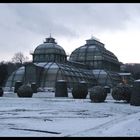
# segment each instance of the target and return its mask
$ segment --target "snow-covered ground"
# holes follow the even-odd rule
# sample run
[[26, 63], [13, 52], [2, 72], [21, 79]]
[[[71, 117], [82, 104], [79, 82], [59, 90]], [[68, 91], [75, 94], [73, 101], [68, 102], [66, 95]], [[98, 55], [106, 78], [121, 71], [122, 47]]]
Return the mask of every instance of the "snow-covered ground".
[[0, 97], [0, 137], [10, 137], [14, 136], [14, 137], [18, 136], [23, 137], [58, 137], [95, 137], [93, 136], [100, 137], [106, 136], [113, 137], [125, 136], [132, 137], [140, 137], [140, 106], [132, 106], [128, 103], [121, 101], [114, 101], [109, 93], [106, 100], [104, 103], [92, 103], [88, 95], [86, 99], [73, 99], [71, 93], [69, 93], [69, 97], [54, 97], [54, 93], [44, 92], [34, 93], [32, 98], [21, 98], [17, 97], [16, 93], [10, 92], [5, 92], [3, 97]]

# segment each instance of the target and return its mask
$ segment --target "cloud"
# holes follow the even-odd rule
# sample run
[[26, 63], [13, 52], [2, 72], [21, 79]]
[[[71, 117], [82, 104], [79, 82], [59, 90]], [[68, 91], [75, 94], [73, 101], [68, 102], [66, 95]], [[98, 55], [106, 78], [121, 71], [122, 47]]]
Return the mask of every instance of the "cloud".
[[59, 4], [46, 5], [46, 9], [47, 10], [43, 9], [45, 14], [46, 11], [46, 13], [49, 12], [52, 18], [51, 20], [57, 21], [55, 22], [62, 25], [66, 25], [66, 26], [71, 29], [74, 28], [78, 29], [75, 31], [82, 30], [83, 28], [87, 28], [88, 30], [88, 27], [96, 28], [104, 30], [113, 30], [111, 29], [117, 30], [123, 28], [121, 27], [125, 27], [125, 22], [129, 20], [130, 19], [129, 12], [127, 9], [129, 8], [129, 5], [113, 4], [94, 4], [90, 3], [92, 4], [63, 4], [59, 5]]
[[[0, 4], [0, 47], [0, 51], [2, 52], [10, 54], [10, 52], [14, 54], [16, 51], [23, 50], [24, 52], [34, 47], [37, 43], [41, 43], [45, 36], [46, 37], [51, 33], [57, 38], [65, 39], [72, 40], [81, 38], [85, 35], [100, 34], [108, 32], [106, 31], [112, 32], [125, 30], [128, 26], [127, 27], [128, 23], [133, 23], [134, 19], [139, 18], [140, 10], [140, 4], [126, 4], [108, 3], [110, 4], [104, 3], [68, 3], [70, 4], [64, 3], [21, 3], [23, 4], [18, 3], [12, 4]], [[129, 24], [132, 25], [134, 24]]]
[[57, 35], [71, 36], [75, 36], [76, 35], [73, 29], [70, 29], [65, 26], [65, 24], [60, 24], [54, 19], [56, 18], [52, 19], [52, 18], [49, 11], [48, 10], [48, 6], [44, 7], [43, 4], [15, 4], [11, 5], [9, 4], [8, 6], [11, 11], [13, 11], [17, 17], [18, 21], [17, 23], [20, 27], [35, 33], [39, 34], [43, 34], [45, 35], [51, 33], [49, 32], [53, 32]]
[[64, 36], [70, 36], [76, 37], [82, 29], [86, 27], [86, 26], [91, 28], [105, 30], [113, 30], [111, 29], [117, 30], [125, 27], [125, 21], [128, 21], [130, 16], [129, 15], [129, 11], [127, 10], [130, 6], [129, 5], [121, 4], [90, 4], [59, 4], [46, 4], [42, 3], [44, 4], [9, 4], [7, 5], [10, 12], [10, 9], [16, 17], [16, 24], [21, 27], [36, 33], [39, 34], [46, 34], [49, 32], [53, 32], [57, 35]]
[[88, 4], [88, 3], [75, 4], [71, 3], [67, 4], [52, 4], [47, 3], [39, 4], [34, 3], [36, 4], [31, 3], [29, 4], [25, 3], [27, 4], [7, 4], [0, 6], [1, 7], [5, 6], [4, 7], [8, 10], [4, 10], [7, 12], [7, 11], [12, 12], [12, 17], [8, 16], [13, 23], [14, 19], [16, 21], [16, 25], [36, 33], [39, 34], [46, 34], [51, 31], [58, 35], [63, 36], [77, 36], [77, 34], [78, 30], [82, 30], [83, 27], [91, 27], [96, 29], [107, 30], [118, 30], [124, 28], [125, 28], [125, 24], [128, 20], [129, 21], [134, 9], [137, 13], [139, 10], [140, 5], [120, 4], [106, 4], [92, 3]]

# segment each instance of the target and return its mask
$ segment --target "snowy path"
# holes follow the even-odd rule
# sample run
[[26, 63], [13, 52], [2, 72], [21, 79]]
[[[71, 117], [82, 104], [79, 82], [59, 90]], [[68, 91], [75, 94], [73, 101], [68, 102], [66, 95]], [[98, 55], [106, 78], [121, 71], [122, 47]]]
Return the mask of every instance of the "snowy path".
[[89, 98], [85, 99], [73, 99], [69, 93], [69, 98], [55, 98], [53, 93], [40, 93], [34, 94], [32, 98], [19, 98], [13, 93], [8, 93], [0, 98], [0, 136], [9, 137], [16, 136], [27, 137], [33, 136], [38, 137], [42, 136], [49, 137], [71, 137], [75, 136], [79, 137], [106, 136], [140, 136], [140, 107], [132, 106], [128, 104], [121, 101], [117, 102], [109, 96], [104, 103], [91, 103]]
[[[121, 130], [119, 130], [121, 125], [126, 122], [130, 121], [134, 116], [135, 120], [136, 118], [137, 120], [136, 115], [138, 116], [140, 116], [140, 113], [135, 113], [137, 114], [128, 115], [124, 115], [118, 118], [110, 120], [106, 122], [89, 129], [82, 131], [79, 132], [74, 134], [68, 135], [69, 136], [90, 136], [88, 137], [95, 136], [128, 136], [126, 135], [124, 135], [119, 132], [115, 134], [111, 134], [111, 133], [113, 129], [114, 128], [115, 128], [114, 132], [115, 131], [118, 129], [119, 131]], [[130, 134], [128, 135], [130, 136], [132, 135]], [[140, 117], [137, 117], [139, 118], [140, 118]], [[133, 134], [132, 136], [134, 136]], [[129, 128], [128, 129], [129, 131]], [[138, 135], [139, 137], [139, 134]]]

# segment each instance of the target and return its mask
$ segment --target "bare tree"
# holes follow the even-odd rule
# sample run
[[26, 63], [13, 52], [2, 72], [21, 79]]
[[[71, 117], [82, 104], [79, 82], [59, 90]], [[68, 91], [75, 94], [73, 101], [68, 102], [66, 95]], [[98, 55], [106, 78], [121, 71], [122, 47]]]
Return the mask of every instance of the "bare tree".
[[29, 59], [26, 55], [25, 57], [22, 52], [18, 52], [16, 53], [15, 53], [12, 59], [12, 62], [17, 63], [23, 64], [25, 62]]

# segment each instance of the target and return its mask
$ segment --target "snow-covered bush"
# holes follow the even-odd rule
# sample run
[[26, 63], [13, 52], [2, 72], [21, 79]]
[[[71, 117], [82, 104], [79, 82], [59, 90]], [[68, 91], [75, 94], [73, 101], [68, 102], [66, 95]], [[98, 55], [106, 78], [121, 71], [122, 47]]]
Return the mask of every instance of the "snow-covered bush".
[[130, 102], [131, 94], [131, 87], [129, 85], [123, 84], [118, 84], [117, 86], [112, 89], [112, 96], [114, 100], [124, 100], [128, 102]]
[[73, 98], [78, 99], [85, 99], [88, 93], [88, 89], [87, 84], [85, 81], [82, 81], [78, 83], [74, 86], [73, 85], [72, 94]]
[[91, 88], [89, 92], [90, 92], [90, 98], [92, 102], [104, 102], [107, 96], [107, 94], [108, 93], [104, 92], [104, 88], [101, 86], [93, 86], [95, 87]]
[[23, 85], [19, 87], [17, 91], [18, 98], [19, 97], [32, 97], [33, 93], [33, 91], [30, 85]]

